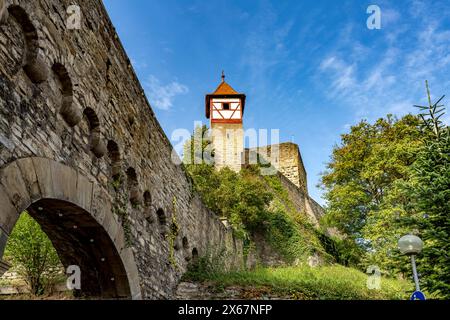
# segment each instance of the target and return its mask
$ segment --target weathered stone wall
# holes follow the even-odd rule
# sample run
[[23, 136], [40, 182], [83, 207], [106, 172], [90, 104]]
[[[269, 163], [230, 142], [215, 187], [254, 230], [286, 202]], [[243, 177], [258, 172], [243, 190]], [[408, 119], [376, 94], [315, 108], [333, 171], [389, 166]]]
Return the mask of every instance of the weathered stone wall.
[[[138, 290], [131, 293], [133, 298], [170, 298], [176, 285], [191, 259], [211, 248], [218, 250], [225, 247], [231, 252], [229, 264], [240, 264], [242, 260], [242, 244], [202, 203], [182, 167], [171, 161], [172, 147], [154, 115], [101, 1], [95, 0], [78, 1], [82, 15], [80, 30], [70, 30], [65, 26], [69, 15], [66, 10], [73, 2], [69, 0], [0, 0], [0, 240], [0, 259], [8, 236], [20, 212], [38, 201], [52, 214], [65, 210], [73, 212], [73, 220], [87, 212], [95, 218], [86, 220], [86, 224], [98, 224], [111, 238], [116, 251], [129, 260], [124, 263], [128, 279], [135, 276]], [[81, 226], [75, 242], [89, 259], [100, 258], [101, 246], [91, 256], [82, 237], [89, 232]], [[72, 230], [67, 228], [54, 235], [56, 242], [68, 250]], [[41, 201], [50, 195], [70, 203], [70, 205]], [[56, 220], [42, 220], [49, 230], [58, 230]], [[89, 206], [80, 202], [80, 197], [90, 197]], [[34, 206], [31, 211], [38, 217], [41, 207]], [[17, 176], [14, 184], [6, 175]], [[54, 189], [50, 194], [43, 191], [49, 186]], [[67, 187], [67, 195], [58, 191]], [[62, 232], [69, 234], [65, 237], [58, 237]], [[22, 163], [16, 165], [17, 159], [24, 159]], [[70, 187], [71, 181], [81, 181]], [[130, 271], [135, 264], [136, 274]]]
[[307, 176], [301, 156], [299, 148], [297, 144], [291, 143], [282, 143], [278, 145], [280, 151], [279, 166], [279, 171], [286, 177], [291, 181], [298, 187], [308, 196], [307, 183]]
[[309, 218], [310, 222], [314, 224], [315, 226], [319, 226], [319, 221], [321, 216], [323, 216], [324, 212], [323, 208], [314, 200], [307, 194], [306, 194], [299, 188], [289, 179], [279, 172], [278, 176], [283, 186], [288, 193], [290, 199], [298, 212], [306, 213]]
[[293, 143], [288, 142], [255, 148], [251, 148], [250, 151], [255, 151], [270, 161], [273, 166], [306, 194], [308, 194], [307, 185], [307, 178], [306, 173], [298, 145]]

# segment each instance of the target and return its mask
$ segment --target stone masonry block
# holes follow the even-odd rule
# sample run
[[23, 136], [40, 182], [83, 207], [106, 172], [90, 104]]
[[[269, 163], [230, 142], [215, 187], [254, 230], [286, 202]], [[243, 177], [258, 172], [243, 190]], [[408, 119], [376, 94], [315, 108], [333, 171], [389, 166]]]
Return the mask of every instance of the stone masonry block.
[[6, 233], [10, 234], [15, 224], [15, 223], [19, 216], [19, 212], [16, 208], [11, 202], [7, 195], [6, 191], [2, 185], [0, 185], [0, 226]]
[[32, 202], [37, 200], [41, 198], [41, 195], [38, 180], [35, 171], [33, 162], [31, 158], [23, 158], [25, 159], [20, 159], [16, 162], [22, 174], [23, 179], [27, 188]]
[[76, 203], [77, 197], [77, 172], [73, 169], [60, 163], [56, 162], [51, 162], [51, 171], [53, 188], [55, 198]]
[[46, 158], [32, 158], [33, 163], [41, 194], [41, 198], [49, 198], [53, 197], [54, 193], [53, 188], [52, 178], [50, 166], [50, 160]]
[[93, 192], [93, 183], [83, 176], [82, 174], [78, 173], [77, 176], [77, 188], [76, 186], [77, 192], [76, 203], [81, 207], [90, 213], [91, 209]]
[[0, 182], [3, 186], [10, 199], [12, 204], [16, 207], [19, 212], [26, 209], [31, 203], [31, 200], [24, 179], [22, 178], [22, 174], [19, 168], [16, 163], [12, 163], [5, 168], [0, 172]]
[[8, 17], [8, 11], [6, 5], [6, 0], [0, 0], [0, 24], [5, 23], [7, 21]]

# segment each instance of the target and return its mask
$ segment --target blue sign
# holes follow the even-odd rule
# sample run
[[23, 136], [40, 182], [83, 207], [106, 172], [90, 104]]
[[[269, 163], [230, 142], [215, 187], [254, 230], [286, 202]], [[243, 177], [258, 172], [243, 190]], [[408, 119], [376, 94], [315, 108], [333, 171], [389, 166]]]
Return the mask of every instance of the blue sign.
[[420, 291], [415, 291], [412, 295], [410, 299], [411, 300], [426, 300], [425, 295]]

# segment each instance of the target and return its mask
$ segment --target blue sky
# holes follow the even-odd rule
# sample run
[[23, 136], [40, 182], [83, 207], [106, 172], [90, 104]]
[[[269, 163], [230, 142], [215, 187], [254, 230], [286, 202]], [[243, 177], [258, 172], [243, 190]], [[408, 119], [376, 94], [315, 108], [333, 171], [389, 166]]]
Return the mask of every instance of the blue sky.
[[[103, 0], [107, 9], [161, 125], [169, 137], [176, 128], [193, 129], [194, 120], [207, 123], [204, 113], [204, 95], [214, 90], [220, 81], [221, 70], [225, 70], [226, 80], [234, 89], [247, 95], [244, 128], [280, 129], [280, 141], [293, 141], [299, 144], [308, 175], [309, 192], [321, 204], [321, 190], [316, 186], [334, 145], [340, 142], [340, 135], [362, 119], [374, 120], [389, 113], [401, 116], [414, 111], [413, 104], [425, 104], [424, 80], [428, 79], [434, 97], [450, 93], [450, 1], [358, 1], [257, 1], [135, 0], [131, 1]], [[369, 15], [365, 11], [371, 3], [381, 8], [381, 30], [369, 30], [365, 24]]]

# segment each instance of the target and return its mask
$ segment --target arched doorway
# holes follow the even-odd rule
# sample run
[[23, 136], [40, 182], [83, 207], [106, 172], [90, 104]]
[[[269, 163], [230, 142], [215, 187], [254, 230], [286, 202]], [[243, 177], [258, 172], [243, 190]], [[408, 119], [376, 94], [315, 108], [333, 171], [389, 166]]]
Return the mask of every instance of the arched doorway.
[[126, 247], [122, 228], [118, 220], [111, 211], [111, 204], [103, 189], [70, 167], [45, 158], [28, 158], [16, 160], [0, 170], [0, 261], [9, 235], [21, 213], [25, 210], [36, 220], [52, 242], [64, 266], [75, 265], [79, 266], [81, 271], [81, 293], [86, 296], [106, 298], [141, 298], [137, 269], [131, 249]]

